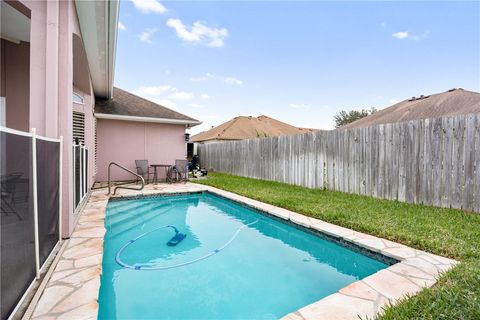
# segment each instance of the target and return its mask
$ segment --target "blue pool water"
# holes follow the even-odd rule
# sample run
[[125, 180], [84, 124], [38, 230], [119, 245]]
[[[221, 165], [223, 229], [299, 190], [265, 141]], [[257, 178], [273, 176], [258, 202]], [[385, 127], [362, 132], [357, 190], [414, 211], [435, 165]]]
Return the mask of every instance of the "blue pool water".
[[[102, 278], [99, 299], [100, 306], [99, 319], [276, 319], [335, 292], [349, 284], [388, 266], [383, 263], [223, 198], [206, 193], [130, 200], [110, 201], [107, 208]], [[173, 226], [187, 236], [175, 246], [168, 246], [167, 242], [175, 236], [174, 228], [159, 228], [168, 225]], [[119, 260], [127, 266], [137, 266], [140, 270], [125, 267], [116, 262], [116, 255], [123, 246]], [[145, 233], [149, 233], [129, 245], [129, 241]], [[188, 263], [206, 256], [204, 260]]]

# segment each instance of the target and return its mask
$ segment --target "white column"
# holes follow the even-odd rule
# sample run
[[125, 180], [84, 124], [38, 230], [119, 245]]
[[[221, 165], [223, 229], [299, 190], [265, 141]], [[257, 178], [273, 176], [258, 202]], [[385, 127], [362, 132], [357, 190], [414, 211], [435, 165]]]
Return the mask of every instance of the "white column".
[[32, 178], [33, 200], [34, 226], [35, 248], [36, 277], [38, 280], [40, 277], [40, 270], [39, 247], [39, 242], [38, 219], [38, 205], [37, 182], [37, 173], [36, 140], [36, 129], [32, 127], [31, 133], [32, 131]]
[[59, 228], [59, 241], [63, 240], [62, 239], [62, 213], [63, 209], [62, 205], [62, 197], [63, 173], [63, 136], [60, 136], [59, 149], [59, 216], [58, 220]]

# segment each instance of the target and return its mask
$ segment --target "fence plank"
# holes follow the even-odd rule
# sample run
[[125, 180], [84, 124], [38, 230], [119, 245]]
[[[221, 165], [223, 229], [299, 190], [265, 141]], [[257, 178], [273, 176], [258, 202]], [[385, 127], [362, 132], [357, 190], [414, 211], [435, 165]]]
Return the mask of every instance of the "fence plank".
[[454, 189], [452, 183], [453, 161], [452, 159], [454, 142], [453, 135], [453, 130], [454, 118], [443, 118], [442, 121], [445, 133], [444, 136], [444, 149], [443, 172], [443, 182], [444, 189], [443, 193], [441, 207], [451, 207], [452, 199], [453, 195], [452, 193]]
[[372, 146], [371, 133], [372, 129], [373, 128], [369, 127], [367, 128], [366, 129], [366, 167], [367, 165], [366, 172], [366, 195], [372, 196]]
[[391, 200], [398, 200], [399, 175], [399, 164], [400, 144], [399, 127], [397, 123], [392, 125], [392, 150], [391, 154], [392, 158], [392, 167], [390, 180], [391, 188]]
[[402, 201], [402, 202], [406, 201], [406, 163], [407, 159], [406, 152], [406, 131], [404, 125], [399, 133], [400, 142], [399, 146], [400, 150], [399, 161], [399, 178], [398, 197], [398, 201]]
[[441, 200], [441, 158], [441, 151], [443, 140], [443, 135], [442, 124], [441, 119], [434, 119], [432, 122], [432, 133], [431, 137], [432, 153], [431, 162], [432, 160], [432, 176], [431, 178], [433, 186], [431, 204], [435, 206], [440, 206]]
[[465, 131], [465, 135], [464, 160], [464, 189], [463, 194], [462, 209], [472, 211], [474, 208], [473, 202], [474, 186], [474, 156], [476, 151], [475, 148], [475, 129], [476, 119], [474, 113], [466, 116]]
[[[430, 205], [432, 200], [433, 191], [432, 172], [432, 166], [433, 150], [432, 146], [433, 126], [432, 122], [429, 120], [425, 122], [423, 142], [421, 147], [423, 156], [423, 166], [425, 173], [419, 185], [420, 187], [425, 186], [424, 188], [425, 192], [420, 202], [419, 203]], [[421, 165], [418, 166], [421, 167]]]
[[475, 172], [474, 177], [475, 175], [474, 186], [474, 200], [473, 211], [480, 212], [480, 113], [477, 113], [475, 118], [475, 150], [474, 154], [475, 160], [474, 159], [475, 165]]
[[361, 128], [359, 132], [360, 136], [360, 149], [361, 147], [360, 154], [360, 158], [361, 156], [360, 163], [360, 182], [359, 180], [360, 188], [360, 192], [361, 196], [366, 194], [365, 186], [366, 166], [365, 160], [366, 158], [366, 147], [365, 132], [366, 132], [365, 128]]
[[452, 180], [452, 185], [456, 186], [453, 191], [452, 202], [452, 208], [461, 208], [462, 201], [463, 187], [464, 189], [463, 180], [463, 160], [464, 152], [463, 154], [464, 144], [464, 119], [457, 116], [454, 120], [454, 137], [453, 158], [454, 164]]

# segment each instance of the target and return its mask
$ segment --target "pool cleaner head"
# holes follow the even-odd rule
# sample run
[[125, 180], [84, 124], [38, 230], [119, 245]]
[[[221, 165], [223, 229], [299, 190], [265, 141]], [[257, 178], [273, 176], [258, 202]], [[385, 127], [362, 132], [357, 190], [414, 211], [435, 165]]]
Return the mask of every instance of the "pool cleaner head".
[[176, 232], [175, 236], [170, 239], [167, 243], [168, 246], [175, 246], [179, 244], [186, 236], [187, 235], [179, 232]]

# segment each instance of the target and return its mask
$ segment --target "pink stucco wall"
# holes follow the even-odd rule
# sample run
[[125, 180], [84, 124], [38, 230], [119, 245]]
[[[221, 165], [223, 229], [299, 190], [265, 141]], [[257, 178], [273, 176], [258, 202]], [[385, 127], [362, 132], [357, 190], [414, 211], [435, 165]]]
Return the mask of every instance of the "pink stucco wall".
[[[21, 0], [19, 2], [29, 9], [31, 13], [31, 24], [29, 92], [28, 124], [23, 128], [16, 127], [26, 132], [35, 127], [39, 135], [55, 138], [62, 136], [64, 140], [63, 155], [63, 186], [62, 190], [63, 206], [62, 210], [63, 220], [63, 236], [68, 237], [72, 231], [75, 222], [73, 199], [72, 114], [73, 106], [72, 97], [74, 77], [73, 58], [78, 52], [78, 47], [74, 51], [73, 41], [74, 33], [81, 38], [74, 1], [55, 1]], [[93, 151], [94, 146], [93, 127], [94, 122], [93, 113], [94, 99], [91, 86], [82, 85], [83, 91], [90, 86], [90, 92], [83, 92], [85, 100], [84, 110], [86, 119], [86, 140], [86, 146]], [[84, 62], [75, 68], [75, 72], [82, 72], [81, 78], [90, 80], [88, 65]], [[92, 184], [94, 180], [94, 152], [90, 152], [90, 169], [89, 183]], [[25, 117], [25, 112], [12, 116]], [[7, 115], [10, 107], [7, 101]], [[19, 92], [25, 91], [17, 88]]]
[[[186, 159], [185, 126], [181, 125], [149, 123], [101, 119], [97, 119], [97, 170], [96, 181], [107, 181], [107, 165], [113, 161], [128, 168], [135, 172], [135, 160], [140, 160], [144, 159], [148, 160], [150, 164], [174, 164], [176, 159]], [[117, 180], [131, 180], [133, 176], [118, 169], [112, 169], [112, 179]], [[165, 177], [162, 169], [160, 178]]]

